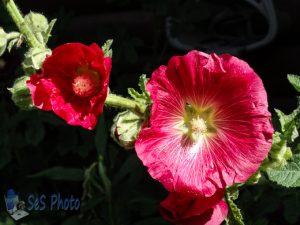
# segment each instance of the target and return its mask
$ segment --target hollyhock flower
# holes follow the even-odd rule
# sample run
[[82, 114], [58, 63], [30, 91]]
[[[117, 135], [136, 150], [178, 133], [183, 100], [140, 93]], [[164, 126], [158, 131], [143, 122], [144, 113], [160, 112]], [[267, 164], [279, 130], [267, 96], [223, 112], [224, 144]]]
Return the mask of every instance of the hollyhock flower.
[[35, 74], [31, 75], [30, 80], [26, 83], [31, 93], [34, 105], [40, 109], [48, 111], [53, 110], [53, 112], [66, 121], [71, 125], [79, 125], [88, 129], [93, 129], [96, 125], [98, 117], [102, 112], [104, 103], [107, 95], [108, 89], [109, 76], [111, 68], [111, 58], [105, 57], [101, 48], [96, 43], [88, 46], [78, 43], [69, 43], [60, 46], [53, 50], [52, 55], [47, 57], [42, 66], [42, 70], [41, 74]]
[[148, 168], [150, 175], [161, 182], [171, 192], [188, 192], [200, 195], [209, 196], [213, 195], [216, 191], [234, 183], [245, 182], [258, 168], [262, 161], [267, 155], [272, 143], [272, 137], [273, 131], [268, 110], [267, 97], [262, 81], [246, 62], [227, 54], [219, 56], [215, 54], [210, 55], [196, 51], [192, 51], [184, 56], [172, 57], [167, 66], [162, 66], [155, 70], [146, 88], [149, 92], [153, 102], [150, 120], [150, 126], [142, 129], [137, 139], [135, 146], [138, 156]]
[[195, 197], [184, 194], [176, 193], [174, 192], [169, 194], [167, 198], [160, 203], [160, 211], [162, 215], [165, 219], [173, 224], [180, 225], [219, 225], [224, 221], [227, 216], [228, 211], [228, 207], [226, 203], [222, 198], [224, 195], [224, 191], [218, 190], [214, 196], [210, 197]]

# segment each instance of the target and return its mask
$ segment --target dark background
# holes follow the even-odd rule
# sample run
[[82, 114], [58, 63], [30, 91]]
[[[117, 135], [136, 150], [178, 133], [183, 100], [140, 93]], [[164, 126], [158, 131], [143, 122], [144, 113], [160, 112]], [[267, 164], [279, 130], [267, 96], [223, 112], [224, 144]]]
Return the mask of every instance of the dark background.
[[[183, 43], [192, 44], [198, 49], [208, 52], [231, 53], [247, 61], [262, 78], [268, 93], [271, 112], [276, 107], [287, 113], [296, 106], [296, 93], [286, 79], [287, 73], [300, 74], [299, 54], [300, 50], [300, 0], [274, 0], [278, 29], [275, 38], [265, 45], [249, 51], [244, 47], [260, 40], [268, 33], [268, 21], [253, 7], [244, 1], [230, 0], [226, 1], [218, 0], [112, 0], [94, 1], [62, 0], [58, 1], [48, 0], [41, 1], [25, 0], [16, 2], [25, 14], [30, 11], [41, 12], [49, 19], [58, 18], [49, 44], [51, 48], [67, 42], [79, 42], [87, 44], [95, 42], [101, 45], [109, 38], [113, 38], [113, 66], [110, 83], [110, 87], [115, 93], [126, 95], [127, 87], [136, 87], [139, 75], [145, 72], [149, 78], [152, 71], [160, 65], [166, 64], [172, 55], [184, 55], [188, 49], [179, 49], [173, 46], [166, 36], [166, 19], [171, 18], [175, 21], [171, 31], [173, 37], [178, 37]], [[71, 181], [67, 180], [54, 181], [46, 177], [30, 178], [28, 176], [56, 166], [84, 169], [97, 160], [97, 154], [102, 154], [109, 178], [112, 182], [112, 195], [113, 215], [116, 225], [151, 225], [167, 224], [160, 218], [157, 206], [166, 194], [162, 187], [150, 178], [133, 152], [127, 152], [117, 146], [109, 136], [109, 128], [116, 111], [108, 109], [100, 119], [96, 131], [91, 132], [75, 127], [70, 127], [51, 113], [37, 111], [31, 112], [19, 111], [10, 99], [10, 95], [6, 88], [11, 86], [15, 78], [21, 75], [20, 65], [24, 48], [4, 54], [1, 58], [0, 70], [0, 191], [2, 196], [9, 187], [13, 187], [24, 196], [29, 193], [46, 193], [61, 192], [66, 196], [73, 194], [83, 198], [81, 213], [67, 212], [45, 212], [35, 213], [23, 221], [29, 224], [111, 224], [108, 218], [107, 200], [104, 194], [88, 189], [92, 197], [82, 196], [86, 190], [81, 181]], [[263, 184], [258, 187], [249, 187], [242, 190], [239, 204], [244, 212], [248, 224], [297, 224], [300, 213], [296, 211], [300, 201], [297, 190], [282, 191], [271, 184]], [[8, 31], [16, 29], [1, 4], [0, 11], [0, 25]], [[2, 213], [2, 224], [6, 224], [6, 214]], [[5, 205], [0, 203], [0, 211], [5, 212]]]

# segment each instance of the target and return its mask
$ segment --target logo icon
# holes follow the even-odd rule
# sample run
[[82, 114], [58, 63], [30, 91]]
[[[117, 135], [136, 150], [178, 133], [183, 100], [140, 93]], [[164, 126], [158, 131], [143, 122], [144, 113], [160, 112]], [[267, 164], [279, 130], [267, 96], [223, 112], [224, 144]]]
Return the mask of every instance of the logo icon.
[[16, 192], [12, 189], [9, 189], [4, 197], [6, 206], [6, 209], [10, 216], [16, 221], [21, 219], [29, 215], [29, 213], [25, 211], [25, 202], [19, 200], [19, 195], [15, 193]]

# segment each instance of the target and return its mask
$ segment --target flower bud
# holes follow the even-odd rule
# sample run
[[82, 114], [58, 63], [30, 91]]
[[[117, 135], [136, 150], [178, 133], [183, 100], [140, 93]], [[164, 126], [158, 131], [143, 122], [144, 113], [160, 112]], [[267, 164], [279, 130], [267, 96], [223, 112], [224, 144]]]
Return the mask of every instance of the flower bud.
[[126, 149], [132, 149], [134, 146], [135, 141], [141, 129], [143, 122], [143, 120], [136, 114], [128, 110], [117, 114], [113, 121], [114, 123], [111, 129], [111, 137], [122, 147]]
[[13, 87], [8, 89], [12, 94], [12, 99], [15, 104], [20, 108], [24, 110], [30, 110], [34, 108], [33, 103], [32, 105], [32, 100], [30, 92], [26, 84], [26, 81], [30, 78], [27, 76], [23, 76], [15, 80]]
[[34, 33], [38, 32], [42, 32], [47, 30], [48, 28], [48, 22], [47, 18], [43, 15], [39, 13], [31, 12], [24, 17], [26, 18], [24, 18], [27, 23], [33, 29]]

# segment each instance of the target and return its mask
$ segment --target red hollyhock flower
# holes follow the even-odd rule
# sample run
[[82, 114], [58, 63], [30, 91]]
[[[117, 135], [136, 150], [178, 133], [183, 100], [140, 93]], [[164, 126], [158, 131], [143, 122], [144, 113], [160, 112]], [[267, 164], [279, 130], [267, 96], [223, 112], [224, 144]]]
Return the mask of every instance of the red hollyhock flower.
[[60, 46], [53, 50], [52, 55], [47, 57], [42, 66], [42, 74], [32, 74], [27, 84], [31, 93], [33, 102], [36, 107], [48, 111], [53, 110], [55, 114], [66, 120], [69, 125], [79, 125], [88, 129], [93, 129], [96, 125], [98, 117], [102, 112], [108, 89], [109, 76], [111, 68], [111, 58], [105, 57], [101, 48], [96, 43], [88, 46], [78, 43], [69, 43]]
[[222, 198], [224, 195], [224, 191], [217, 191], [216, 194], [211, 197], [200, 197], [196, 198], [191, 196], [184, 195], [174, 192], [169, 194], [165, 200], [161, 202], [160, 206], [160, 210], [163, 217], [168, 221], [174, 224], [179, 225], [219, 225], [224, 221], [227, 216], [228, 211], [228, 207], [226, 203]]
[[135, 146], [138, 156], [148, 168], [150, 175], [161, 182], [171, 192], [188, 192], [206, 196], [212, 196], [217, 189], [221, 189], [234, 183], [245, 182], [258, 168], [262, 161], [267, 155], [272, 143], [272, 137], [273, 131], [268, 110], [267, 96], [262, 81], [247, 63], [235, 57], [228, 55], [217, 56], [216, 54], [209, 55], [195, 50], [182, 57], [178, 56], [171, 58], [167, 66], [160, 66], [153, 74], [146, 86], [153, 102], [150, 120], [150, 127], [143, 128], [138, 137]]

